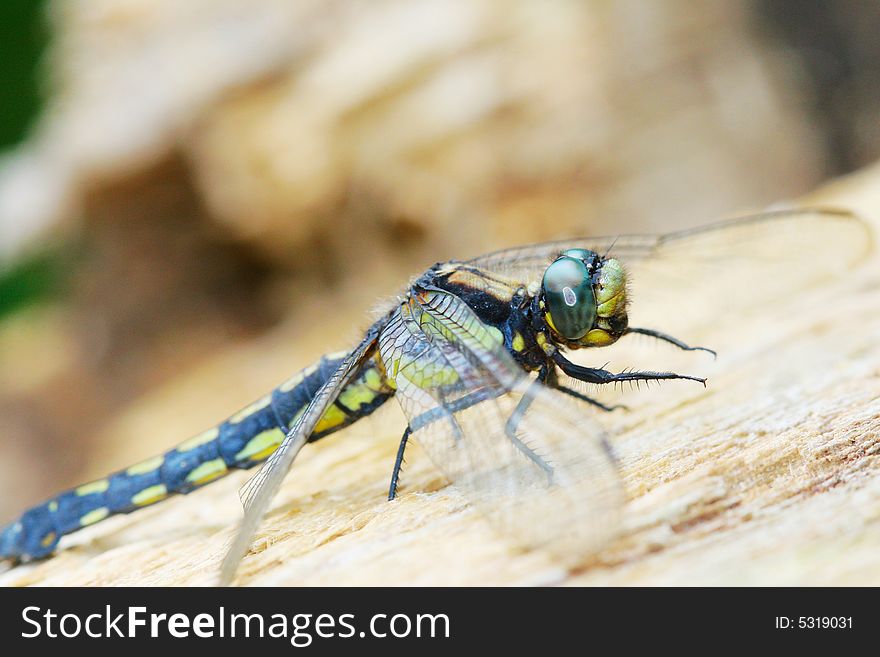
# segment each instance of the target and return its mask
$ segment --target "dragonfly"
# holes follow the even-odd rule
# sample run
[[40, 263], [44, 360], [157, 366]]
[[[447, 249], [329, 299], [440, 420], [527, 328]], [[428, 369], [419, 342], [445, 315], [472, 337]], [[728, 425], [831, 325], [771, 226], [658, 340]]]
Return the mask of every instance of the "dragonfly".
[[[245, 514], [221, 568], [221, 582], [230, 583], [249, 549], [258, 526], [302, 447], [372, 414], [393, 396], [408, 418], [391, 471], [388, 500], [396, 498], [405, 448], [416, 440], [443, 474], [500, 532], [526, 548], [547, 550], [563, 559], [594, 553], [618, 532], [625, 496], [617, 463], [598, 416], [621, 408], [595, 399], [585, 388], [658, 381], [680, 381], [706, 386], [706, 378], [667, 371], [630, 369], [618, 372], [577, 363], [573, 352], [591, 353], [637, 334], [684, 351], [714, 351], [685, 342], [676, 331], [698, 331], [720, 321], [736, 321], [750, 314], [760, 321], [776, 304], [812, 285], [843, 276], [872, 250], [868, 224], [845, 210], [793, 208], [769, 211], [666, 234], [573, 239], [505, 249], [475, 258], [437, 263], [419, 276], [385, 309], [352, 350], [328, 354], [221, 423], [155, 457], [60, 494], [24, 512], [0, 531], [0, 557], [19, 564], [53, 555], [61, 537], [117, 514], [126, 514], [200, 488], [236, 470], [262, 466], [241, 491]], [[702, 308], [707, 299], [724, 299], [726, 318], [707, 317]]]

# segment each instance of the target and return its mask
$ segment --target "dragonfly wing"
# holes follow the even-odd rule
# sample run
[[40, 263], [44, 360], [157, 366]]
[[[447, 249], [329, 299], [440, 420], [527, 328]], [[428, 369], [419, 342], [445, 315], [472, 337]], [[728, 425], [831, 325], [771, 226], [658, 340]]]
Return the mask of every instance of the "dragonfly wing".
[[[628, 265], [631, 290], [630, 324], [658, 329], [693, 340], [712, 342], [709, 346], [725, 349], [731, 347], [725, 341], [738, 339], [728, 330], [731, 323], [766, 320], [768, 312], [817, 285], [840, 278], [868, 256], [872, 249], [872, 237], [867, 224], [847, 212], [795, 212], [766, 213], [661, 237], [651, 254]], [[718, 309], [725, 314], [719, 322]]]
[[625, 235], [584, 238], [574, 238], [505, 249], [489, 253], [464, 262], [468, 266], [505, 275], [511, 279], [527, 283], [540, 281], [545, 269], [565, 250], [576, 248], [588, 249], [601, 254], [608, 252], [629, 262], [649, 256], [658, 243], [662, 239], [662, 235]]
[[[693, 228], [657, 235], [625, 235], [566, 239], [500, 250], [466, 261], [466, 265], [501, 273], [524, 282], [539, 281], [546, 267], [563, 251], [574, 248], [585, 248], [617, 258], [632, 267], [648, 260], [666, 260], [680, 256], [683, 251], [704, 261], [725, 256], [748, 257], [748, 251], [753, 251], [756, 257], [766, 255], [772, 251], [778, 261], [788, 261], [801, 258], [812, 253], [819, 247], [834, 259], [856, 262], [863, 258], [872, 246], [870, 231], [865, 222], [846, 210], [820, 208], [775, 210], [747, 215]], [[711, 254], [701, 255], [700, 248], [711, 247]]]
[[[534, 381], [510, 357], [497, 330], [482, 323], [464, 301], [447, 292], [433, 289], [416, 296], [387, 326], [379, 340], [380, 355], [397, 384], [396, 396], [410, 422], [412, 434], [442, 472], [503, 533], [524, 547], [542, 547], [568, 560], [577, 559], [597, 548], [615, 532], [623, 495], [615, 464], [607, 449], [601, 429], [576, 402]], [[532, 399], [514, 434], [508, 433], [508, 422], [525, 395]]]
[[344, 359], [336, 370], [314, 396], [304, 412], [289, 431], [281, 444], [242, 489], [242, 499], [244, 507], [244, 518], [224, 560], [221, 569], [221, 586], [230, 583], [241, 560], [249, 549], [256, 531], [270, 503], [277, 493], [296, 456], [313, 432], [316, 425], [340, 392], [357, 374], [360, 364], [376, 343], [380, 328], [381, 322], [370, 327], [363, 341]]
[[630, 236], [577, 239], [504, 250], [474, 259], [465, 264], [500, 273], [525, 282], [540, 282], [544, 269], [564, 249], [585, 247], [621, 260], [628, 273], [631, 325], [658, 329], [692, 339], [695, 328], [718, 320], [716, 315], [707, 313], [705, 301], [723, 299], [725, 312], [740, 314], [759, 313], [788, 296], [821, 282], [839, 278], [865, 258], [873, 249], [871, 232], [867, 224], [847, 211], [830, 209], [793, 209], [765, 212], [662, 235]]

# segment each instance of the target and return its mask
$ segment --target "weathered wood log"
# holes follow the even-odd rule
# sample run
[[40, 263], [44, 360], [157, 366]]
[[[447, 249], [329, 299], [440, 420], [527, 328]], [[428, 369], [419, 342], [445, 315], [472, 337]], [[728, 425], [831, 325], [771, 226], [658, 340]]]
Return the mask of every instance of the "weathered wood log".
[[[238, 584], [466, 584], [650, 584], [879, 584], [880, 575], [880, 259], [874, 254], [863, 266], [822, 289], [791, 299], [740, 349], [705, 367], [711, 382], [707, 389], [671, 389], [626, 392], [634, 411], [613, 421], [614, 443], [628, 495], [624, 533], [579, 572], [568, 572], [540, 553], [514, 550], [433, 470], [426, 457], [414, 449], [399, 498], [391, 504], [383, 500], [403, 419], [395, 409], [306, 449], [298, 460], [239, 572]], [[237, 492], [247, 475], [243, 473], [130, 516], [113, 519], [65, 540], [65, 550], [46, 562], [19, 567], [0, 576], [3, 585], [211, 584], [241, 513]], [[803, 202], [852, 208], [880, 229], [880, 165], [827, 186]], [[701, 312], [718, 317], [717, 331], [735, 339], [740, 328], [735, 317], [724, 316], [724, 299], [706, 300]], [[163, 403], [155, 402], [149, 420], [160, 420]], [[306, 344], [321, 349], [315, 336]]]

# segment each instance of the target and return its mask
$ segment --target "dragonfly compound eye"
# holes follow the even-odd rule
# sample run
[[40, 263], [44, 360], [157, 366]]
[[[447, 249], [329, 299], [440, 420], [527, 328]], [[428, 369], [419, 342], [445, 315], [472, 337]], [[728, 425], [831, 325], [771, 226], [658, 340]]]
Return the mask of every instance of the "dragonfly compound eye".
[[556, 333], [569, 340], [577, 340], [583, 337], [592, 327], [597, 315], [596, 300], [593, 291], [590, 271], [582, 260], [568, 255], [563, 255], [553, 262], [545, 271], [542, 284], [545, 302], [547, 321]]

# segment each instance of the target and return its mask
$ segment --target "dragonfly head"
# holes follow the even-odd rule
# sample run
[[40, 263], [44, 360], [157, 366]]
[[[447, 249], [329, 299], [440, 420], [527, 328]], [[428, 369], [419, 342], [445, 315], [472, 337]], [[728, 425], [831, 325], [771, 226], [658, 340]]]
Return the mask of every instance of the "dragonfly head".
[[546, 321], [553, 333], [572, 348], [606, 346], [616, 341], [627, 329], [627, 282], [626, 273], [619, 261], [602, 257], [592, 251], [584, 249], [569, 249], [556, 258], [545, 271], [542, 282], [542, 298]]

